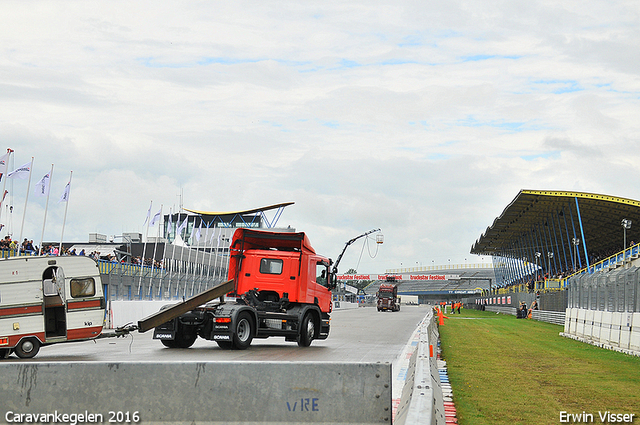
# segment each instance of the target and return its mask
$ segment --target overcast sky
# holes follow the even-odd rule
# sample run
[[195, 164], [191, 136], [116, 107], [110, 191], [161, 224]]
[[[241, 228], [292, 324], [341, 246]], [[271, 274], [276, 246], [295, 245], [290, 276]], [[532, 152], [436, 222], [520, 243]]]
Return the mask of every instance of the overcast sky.
[[[149, 205], [166, 213], [179, 207], [181, 192], [185, 209], [232, 211], [291, 201], [278, 223], [307, 233], [317, 252], [335, 259], [349, 239], [374, 228], [381, 228], [385, 244], [354, 242], [340, 265], [342, 273], [353, 267], [361, 273], [380, 273], [392, 268], [481, 262], [481, 258], [469, 253], [472, 245], [521, 189], [586, 191], [640, 200], [640, 4], [637, 0], [568, 2], [519, 0], [501, 1], [269, 1], [3, 1], [0, 7], [0, 150], [15, 149], [10, 168], [34, 159], [31, 187], [54, 166], [44, 240], [60, 240], [65, 204], [57, 202], [73, 170], [64, 241], [87, 242], [89, 233], [120, 235], [124, 232], [141, 232]], [[24, 210], [27, 180], [10, 179], [0, 222], [18, 239]], [[22, 236], [39, 242], [44, 220], [45, 198], [36, 197], [30, 188]]]

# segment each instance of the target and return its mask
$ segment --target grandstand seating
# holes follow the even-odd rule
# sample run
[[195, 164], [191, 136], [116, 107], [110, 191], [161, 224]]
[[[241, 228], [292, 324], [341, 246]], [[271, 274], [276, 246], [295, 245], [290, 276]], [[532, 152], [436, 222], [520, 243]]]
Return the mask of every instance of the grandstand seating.
[[[406, 280], [398, 281], [398, 293], [402, 295], [436, 294], [449, 293], [449, 291], [471, 291], [477, 288], [489, 289], [490, 283], [495, 286], [495, 275], [492, 265], [487, 267], [470, 269], [465, 268], [455, 269], [448, 268], [440, 270], [430, 270], [430, 273], [444, 272], [446, 270], [446, 276], [456, 276], [456, 279], [436, 280]], [[375, 294], [380, 286], [385, 281], [375, 280], [365, 288], [365, 294]], [[419, 274], [419, 272], [411, 273], [412, 274]]]

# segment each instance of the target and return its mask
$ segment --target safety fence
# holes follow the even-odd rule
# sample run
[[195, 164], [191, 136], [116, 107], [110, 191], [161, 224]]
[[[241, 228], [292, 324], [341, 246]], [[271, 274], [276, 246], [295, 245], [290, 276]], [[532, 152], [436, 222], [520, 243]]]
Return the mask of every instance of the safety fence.
[[187, 298], [212, 287], [218, 283], [227, 279], [228, 271], [228, 256], [214, 254], [200, 250], [174, 246], [171, 250], [167, 249], [165, 258], [161, 267], [100, 260], [98, 262], [105, 293], [108, 300], [167, 300]]
[[568, 307], [591, 310], [615, 312], [640, 312], [640, 298], [638, 294], [640, 290], [640, 270], [637, 266], [626, 268], [622, 267], [597, 273], [578, 275], [569, 280], [569, 287]]
[[630, 264], [628, 267], [620, 267], [591, 274], [578, 275], [569, 280], [568, 305], [563, 336], [611, 349], [624, 352], [629, 354], [640, 355], [640, 268]]

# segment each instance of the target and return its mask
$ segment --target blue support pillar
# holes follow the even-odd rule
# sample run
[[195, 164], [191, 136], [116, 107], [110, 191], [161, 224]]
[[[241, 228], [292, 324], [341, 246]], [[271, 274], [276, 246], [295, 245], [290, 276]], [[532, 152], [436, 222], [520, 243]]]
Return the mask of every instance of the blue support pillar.
[[575, 197], [576, 206], [578, 219], [582, 238], [584, 252], [586, 265], [588, 270], [590, 274], [593, 272], [590, 267], [588, 254], [585, 237], [579, 207], [578, 199], [579, 198]]
[[[550, 234], [550, 239], [554, 245], [554, 251], [555, 253], [553, 259], [554, 259], [554, 263], [556, 274], [562, 273], [562, 262], [559, 256], [561, 252], [556, 252], [560, 250], [557, 238], [553, 216], [553, 212], [550, 216], [550, 227], [549, 225]], [[553, 238], [551, 238], [552, 233]]]
[[[577, 263], [578, 261], [577, 267], [575, 266], [573, 267], [577, 270], [582, 269], [582, 261], [580, 253], [577, 247], [578, 246], [576, 246], [572, 244], [573, 248], [573, 249], [577, 251]], [[574, 220], [573, 217], [573, 213], [571, 209], [571, 205], [569, 201], [568, 206], [570, 213], [572, 227], [573, 233], [573, 238], [577, 238], [577, 237]], [[576, 204], [577, 202], [577, 197], [576, 199]]]

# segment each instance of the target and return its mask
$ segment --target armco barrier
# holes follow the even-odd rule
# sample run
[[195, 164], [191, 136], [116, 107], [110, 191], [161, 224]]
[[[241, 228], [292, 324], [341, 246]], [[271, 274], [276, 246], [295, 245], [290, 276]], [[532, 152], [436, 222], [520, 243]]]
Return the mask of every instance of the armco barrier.
[[443, 395], [437, 363], [437, 351], [439, 336], [438, 329], [433, 312], [429, 312], [420, 325], [420, 337], [417, 345], [411, 357], [404, 388], [394, 423], [400, 425], [444, 425], [446, 422]]
[[[391, 424], [391, 365], [378, 363], [261, 362], [196, 362], [168, 363], [134, 362], [112, 363], [100, 362], [56, 363], [23, 362], [0, 364], [0, 422], [5, 423], [37, 422], [33, 416], [28, 419], [24, 415], [56, 415], [39, 422], [94, 423], [107, 423], [111, 420], [133, 423], [135, 419], [144, 424], [231, 424], [235, 423], [286, 424], [320, 423], [331, 424]], [[82, 421], [78, 415], [85, 415]]]

